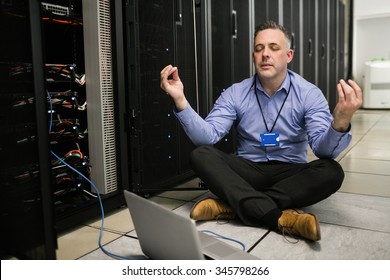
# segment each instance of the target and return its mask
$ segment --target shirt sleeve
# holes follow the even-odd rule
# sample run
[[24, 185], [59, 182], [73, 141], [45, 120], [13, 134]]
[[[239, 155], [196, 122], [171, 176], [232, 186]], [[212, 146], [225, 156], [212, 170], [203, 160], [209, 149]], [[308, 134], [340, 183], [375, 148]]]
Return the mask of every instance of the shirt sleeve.
[[309, 144], [314, 154], [319, 158], [336, 158], [350, 143], [352, 137], [351, 130], [351, 124], [347, 132], [337, 132], [331, 125], [333, 118], [330, 113], [328, 103], [320, 90], [314, 94], [310, 94], [311, 97], [308, 102], [311, 108], [307, 111], [305, 119], [308, 136]]
[[189, 104], [185, 109], [179, 112], [174, 109], [174, 113], [178, 119], [188, 137], [196, 146], [205, 145], [211, 145], [216, 143], [228, 133], [234, 121], [236, 115], [233, 104], [231, 101], [231, 96], [227, 91], [231, 92], [228, 88], [218, 99], [207, 117], [204, 120]]

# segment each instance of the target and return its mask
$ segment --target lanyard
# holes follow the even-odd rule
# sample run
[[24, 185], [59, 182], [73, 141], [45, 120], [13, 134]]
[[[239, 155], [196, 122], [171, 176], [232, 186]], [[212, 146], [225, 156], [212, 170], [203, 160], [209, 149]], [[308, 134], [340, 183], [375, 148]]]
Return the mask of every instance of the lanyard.
[[256, 92], [256, 73], [254, 76], [253, 88], [254, 86], [254, 91], [258, 105], [260, 109], [261, 113], [267, 132], [272, 133], [273, 130], [283, 108], [285, 103], [287, 99], [292, 85], [291, 80], [290, 81], [290, 85], [286, 96], [281, 107], [275, 120], [272, 126], [271, 130], [269, 130], [267, 123], [266, 123], [262, 108], [257, 95]]

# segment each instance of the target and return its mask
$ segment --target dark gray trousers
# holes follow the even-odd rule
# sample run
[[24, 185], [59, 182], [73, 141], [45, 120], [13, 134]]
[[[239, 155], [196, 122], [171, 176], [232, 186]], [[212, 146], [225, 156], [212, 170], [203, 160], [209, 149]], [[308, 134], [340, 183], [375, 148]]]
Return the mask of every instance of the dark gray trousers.
[[262, 163], [252, 162], [232, 154], [225, 153], [211, 146], [202, 146], [195, 149], [191, 154], [191, 166], [199, 178], [204, 182], [211, 192], [230, 205], [243, 223], [252, 226], [264, 226], [274, 230], [277, 226], [278, 219], [284, 209], [297, 208], [312, 205], [328, 197], [340, 188], [344, 178], [344, 173], [341, 166], [335, 161], [331, 159], [321, 159], [301, 164], [272, 161]]

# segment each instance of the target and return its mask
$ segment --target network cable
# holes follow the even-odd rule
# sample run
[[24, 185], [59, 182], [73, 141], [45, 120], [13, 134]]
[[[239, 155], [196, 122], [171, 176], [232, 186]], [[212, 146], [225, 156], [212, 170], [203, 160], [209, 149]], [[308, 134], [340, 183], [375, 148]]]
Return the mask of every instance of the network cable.
[[[104, 224], [104, 209], [102, 201], [99, 190], [92, 181], [83, 174], [76, 169], [71, 166], [67, 163], [51, 150], [51, 154], [55, 157], [62, 163], [78, 174], [86, 180], [93, 187], [96, 192], [100, 207], [102, 220], [99, 233], [98, 242], [99, 247], [105, 254], [109, 256], [117, 259], [128, 260], [141, 260], [148, 259], [147, 257], [143, 258], [131, 258], [123, 256], [118, 255], [110, 252], [104, 248], [101, 242], [103, 232]], [[226, 237], [209, 230], [202, 230], [202, 232], [209, 233], [213, 234], [223, 239], [235, 242], [241, 245], [244, 252], [245, 250], [245, 244], [238, 240], [232, 238]], [[50, 107], [50, 114], [49, 135], [51, 131], [53, 117], [52, 114], [52, 107], [49, 101]], [[50, 101], [50, 95], [48, 91], [47, 94]]]
[[231, 241], [239, 244], [240, 245], [241, 245], [243, 251], [247, 250], [246, 249], [245, 244], [242, 242], [238, 240], [224, 236], [209, 230], [202, 230], [199, 232], [210, 233], [219, 237], [223, 239]]
[[[98, 242], [99, 247], [105, 254], [109, 256], [117, 259], [130, 260], [139, 260], [139, 258], [131, 258], [118, 255], [110, 252], [104, 248], [101, 241], [102, 239], [103, 230], [104, 226], [104, 209], [102, 201], [99, 190], [92, 181], [83, 174], [76, 169], [71, 166], [62, 159], [55, 153], [51, 150], [50, 149], [51, 154], [56, 158], [62, 163], [78, 174], [82, 177], [89, 183], [90, 183], [96, 192], [100, 207], [102, 220], [99, 233]], [[52, 127], [53, 115], [51, 103], [50, 96], [49, 92], [47, 90], [47, 95], [49, 100], [50, 108], [49, 134], [50, 134]]]

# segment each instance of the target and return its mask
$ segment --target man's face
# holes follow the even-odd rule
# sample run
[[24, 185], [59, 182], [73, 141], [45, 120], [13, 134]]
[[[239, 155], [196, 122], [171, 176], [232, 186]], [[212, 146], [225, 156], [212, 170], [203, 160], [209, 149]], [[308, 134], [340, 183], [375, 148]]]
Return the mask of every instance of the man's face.
[[253, 62], [254, 62], [257, 73], [262, 81], [267, 81], [265, 80], [275, 79], [281, 82], [285, 77], [287, 69], [287, 64], [292, 60], [293, 54], [293, 50], [289, 49], [287, 45], [287, 40], [285, 36], [282, 31], [275, 29], [267, 29], [259, 32], [256, 36], [254, 40]]

